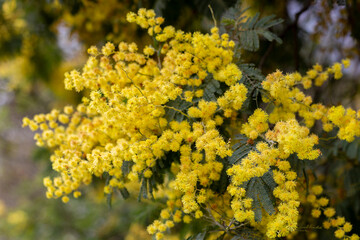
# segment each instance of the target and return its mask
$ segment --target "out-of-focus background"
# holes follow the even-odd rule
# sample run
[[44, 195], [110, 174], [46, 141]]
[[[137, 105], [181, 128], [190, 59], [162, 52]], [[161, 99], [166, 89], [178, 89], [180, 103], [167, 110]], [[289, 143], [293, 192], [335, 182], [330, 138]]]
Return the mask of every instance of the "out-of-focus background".
[[[62, 0], [0, 0], [0, 239], [150, 239], [144, 228], [158, 213], [159, 207], [154, 204], [145, 205], [137, 202], [135, 197], [125, 202], [120, 197], [115, 199], [110, 210], [102, 191], [104, 182], [100, 179], [84, 191], [84, 196], [65, 204], [58, 200], [47, 200], [41, 178], [53, 174], [49, 159], [49, 151], [35, 146], [32, 133], [27, 129], [21, 129], [22, 118], [80, 102], [82, 95], [64, 90], [63, 76], [66, 71], [81, 68], [87, 57], [86, 51], [89, 46], [96, 45], [100, 47], [108, 41], [117, 44], [121, 41], [136, 42], [140, 48], [151, 41], [147, 34], [135, 25], [126, 22], [126, 12], [137, 11], [140, 7], [153, 8], [158, 15], [165, 17], [165, 24], [187, 31], [196, 31], [207, 32], [214, 24], [208, 5], [210, 4], [218, 23], [223, 15], [235, 4], [236, 0]], [[297, 71], [303, 73], [316, 62], [326, 66], [345, 58], [352, 58], [352, 64], [340, 81], [330, 80], [324, 87], [315, 89], [313, 93], [314, 99], [329, 104], [342, 104], [360, 110], [360, 67], [359, 63], [360, 43], [360, 1], [352, 0], [320, 0], [316, 1], [288, 0], [267, 1], [263, 0], [245, 0], [241, 3], [243, 8], [249, 7], [247, 14], [252, 15], [259, 11], [262, 16], [274, 14], [283, 19], [283, 23], [273, 29], [283, 41], [281, 45], [275, 42], [261, 41], [259, 52], [243, 52], [242, 57], [245, 62], [252, 62], [266, 74], [279, 69], [285, 72]], [[360, 201], [357, 210], [349, 217], [359, 223]], [[360, 193], [360, 185], [355, 185], [355, 193], [349, 197], [357, 197]], [[348, 194], [339, 195], [334, 193], [339, 198], [348, 198]], [[359, 171], [359, 160], [354, 163]]]

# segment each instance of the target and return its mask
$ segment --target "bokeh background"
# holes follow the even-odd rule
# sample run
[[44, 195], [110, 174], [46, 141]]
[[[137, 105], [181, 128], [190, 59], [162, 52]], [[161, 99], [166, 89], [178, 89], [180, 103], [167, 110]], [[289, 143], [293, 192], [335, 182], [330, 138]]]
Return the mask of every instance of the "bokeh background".
[[[158, 15], [165, 17], [165, 24], [187, 31], [208, 32], [214, 23], [208, 5], [214, 10], [214, 15], [218, 23], [223, 15], [239, 1], [233, 0], [54, 0], [0, 0], [0, 239], [150, 239], [144, 228], [159, 214], [159, 203], [138, 203], [135, 196], [125, 201], [119, 197], [115, 197], [110, 208], [102, 189], [105, 181], [99, 179], [89, 188], [85, 189], [82, 197], [64, 204], [59, 200], [47, 200], [41, 178], [52, 174], [48, 150], [36, 147], [32, 133], [27, 129], [21, 129], [22, 118], [80, 102], [82, 95], [64, 90], [63, 79], [64, 73], [75, 68], [80, 70], [87, 57], [86, 51], [89, 46], [96, 45], [100, 47], [108, 41], [117, 44], [121, 41], [136, 42], [141, 48], [152, 40], [134, 24], [126, 23], [126, 13], [144, 7], [154, 9]], [[331, 80], [322, 87], [314, 89], [311, 93], [315, 100], [334, 105], [340, 104], [360, 110], [360, 66], [359, 62], [360, 44], [360, 0], [319, 0], [315, 1], [287, 0], [268, 1], [264, 0], [245, 0], [240, 2], [242, 8], [249, 8], [246, 14], [250, 16], [258, 12], [263, 16], [274, 14], [285, 21], [273, 29], [284, 43], [261, 41], [259, 51], [242, 53], [243, 62], [252, 62], [266, 74], [279, 69], [285, 72], [298, 71], [302, 73], [316, 63], [326, 66], [345, 58], [351, 58], [352, 64], [340, 81]], [[351, 148], [344, 145], [343, 150], [348, 161], [333, 162], [327, 163], [326, 167], [334, 170], [326, 172], [331, 178], [322, 177], [328, 184], [327, 189], [339, 211], [354, 223], [360, 223], [360, 150], [358, 139]], [[178, 227], [183, 240], [189, 227]], [[133, 188], [134, 192], [138, 187], [135, 182]]]

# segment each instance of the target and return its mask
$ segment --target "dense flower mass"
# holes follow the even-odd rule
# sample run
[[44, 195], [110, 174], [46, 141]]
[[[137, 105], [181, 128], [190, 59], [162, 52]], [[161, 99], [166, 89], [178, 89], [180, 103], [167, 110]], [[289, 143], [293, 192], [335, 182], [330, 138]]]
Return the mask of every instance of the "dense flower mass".
[[[178, 222], [188, 223], [195, 219], [203, 218], [218, 226], [227, 226], [220, 230], [227, 233], [243, 226], [251, 226], [266, 234], [268, 238], [286, 236], [297, 230], [300, 200], [296, 172], [292, 170], [289, 158], [316, 160], [321, 154], [317, 148], [318, 136], [309, 132], [316, 120], [321, 120], [325, 131], [338, 127], [338, 138], [350, 141], [360, 135], [359, 116], [355, 111], [341, 107], [328, 108], [320, 104], [315, 104], [297, 85], [302, 84], [304, 88], [311, 87], [313, 80], [318, 87], [332, 74], [336, 79], [340, 78], [342, 65], [338, 63], [324, 72], [318, 64], [303, 77], [298, 73], [284, 75], [279, 71], [269, 75], [262, 83], [264, 102], [271, 102], [275, 105], [269, 112], [257, 107], [244, 122], [243, 106], [248, 97], [248, 89], [242, 77], [242, 72], [233, 61], [235, 44], [226, 33], [220, 35], [217, 27], [211, 28], [211, 34], [186, 33], [171, 26], [161, 27], [164, 19], [156, 16], [153, 10], [140, 9], [137, 13], [129, 13], [126, 19], [146, 29], [156, 42], [140, 51], [135, 43], [107, 44], [100, 50], [92, 46], [88, 51], [90, 56], [82, 71], [73, 70], [65, 75], [65, 89], [80, 91], [86, 90], [90, 92], [75, 109], [69, 105], [62, 110], [53, 110], [49, 113], [36, 115], [33, 119], [24, 118], [23, 123], [36, 133], [35, 138], [38, 146], [45, 146], [54, 150], [51, 159], [53, 169], [60, 174], [56, 178], [44, 178], [48, 198], [61, 198], [64, 203], [68, 202], [70, 193], [76, 198], [81, 195], [79, 188], [92, 182], [93, 177], [110, 176], [103, 192], [110, 193], [117, 189], [125, 189], [129, 182], [139, 181], [142, 185], [141, 194], [155, 192], [158, 185], [163, 184], [166, 194], [166, 204], [160, 214], [160, 218], [148, 227], [147, 231], [158, 239], [164, 238], [164, 234]], [[274, 184], [270, 192], [275, 200], [269, 204], [277, 209], [258, 220], [255, 210], [257, 197], [253, 197], [247, 188], [249, 181], [265, 176], [269, 173]], [[227, 161], [238, 154], [232, 150], [236, 143], [229, 136], [240, 133], [247, 137], [250, 149], [237, 163]], [[313, 216], [318, 218], [322, 208], [328, 204], [328, 199], [315, 197], [322, 193], [315, 185], [312, 189], [315, 198], [310, 202], [314, 205]], [[336, 237], [340, 238], [352, 229], [346, 222], [337, 224]], [[222, 191], [216, 186], [221, 182], [227, 184]], [[333, 215], [329, 209], [323, 212], [330, 219]], [[211, 84], [219, 86], [220, 91], [212, 91]], [[346, 68], [349, 64], [347, 60], [342, 63]], [[305, 126], [299, 122], [299, 117], [304, 120]]]

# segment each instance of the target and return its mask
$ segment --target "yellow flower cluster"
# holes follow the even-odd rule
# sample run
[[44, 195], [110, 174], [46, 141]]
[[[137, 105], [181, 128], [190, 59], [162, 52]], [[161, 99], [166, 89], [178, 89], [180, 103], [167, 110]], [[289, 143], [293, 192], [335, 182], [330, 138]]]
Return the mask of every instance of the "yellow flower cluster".
[[300, 204], [299, 195], [296, 189], [296, 181], [297, 175], [295, 171], [291, 171], [291, 167], [289, 161], [278, 161], [276, 165], [279, 170], [274, 170], [274, 180], [278, 185], [273, 192], [274, 196], [280, 200], [278, 207], [278, 212], [272, 216], [270, 218], [267, 228], [266, 234], [269, 238], [273, 238], [277, 237], [286, 236], [293, 232], [297, 229], [297, 223], [299, 215], [298, 208]]
[[[236, 83], [241, 77], [241, 72], [232, 61], [234, 43], [230, 41], [226, 35], [220, 37], [217, 28], [212, 29], [212, 34], [185, 33], [170, 27], [160, 28], [163, 18], [156, 18], [153, 10], [140, 9], [138, 14], [130, 13], [126, 18], [149, 30], [149, 34], [155, 36], [157, 41], [162, 43], [158, 49], [148, 45], [140, 54], [135, 43], [128, 44], [123, 42], [116, 46], [109, 42], [99, 51], [95, 46], [88, 49], [90, 56], [81, 72], [74, 70], [65, 75], [65, 87], [69, 90], [81, 91], [86, 89], [90, 90], [89, 97], [84, 97], [76, 109], [65, 107], [63, 111], [55, 110], [48, 114], [38, 114], [32, 120], [24, 117], [23, 126], [29, 126], [31, 130], [36, 131], [40, 128], [43, 133], [35, 133], [38, 146], [45, 146], [53, 149], [55, 153], [51, 156], [52, 168], [61, 174], [53, 179], [45, 178], [43, 183], [47, 188], [47, 198], [62, 198], [63, 202], [68, 203], [71, 192], [76, 198], [82, 194], [77, 190], [81, 185], [91, 183], [93, 176], [100, 177], [107, 172], [110, 176], [109, 184], [104, 188], [104, 193], [111, 193], [113, 189], [126, 187], [126, 182], [152, 178], [154, 169], [160, 159], [165, 159], [167, 152], [180, 152], [180, 166], [175, 180], [168, 186], [171, 190], [180, 194], [176, 201], [177, 209], [171, 208], [173, 222], [178, 222], [182, 218], [188, 223], [190, 213], [198, 217], [203, 216], [199, 205], [204, 205], [213, 194], [209, 187], [215, 181], [219, 180], [223, 165], [219, 160], [232, 154], [229, 144], [225, 142], [217, 128], [224, 121], [220, 107], [238, 110], [245, 99], [247, 90], [244, 85]], [[186, 95], [185, 88], [192, 87], [195, 96], [201, 97], [203, 90], [201, 86], [208, 74], [212, 74], [215, 80], [229, 84], [229, 89], [222, 98], [225, 105], [201, 100], [186, 112], [166, 104], [177, 99], [183, 100]], [[172, 226], [171, 221], [160, 225], [156, 222], [148, 229], [160, 239], [164, 231]], [[168, 122], [165, 113], [173, 111], [184, 116], [185, 120]], [[129, 172], [123, 171], [124, 165], [130, 166]], [[156, 53], [157, 60], [151, 57]]]
[[351, 232], [352, 228], [352, 223], [346, 222], [344, 217], [335, 217], [336, 212], [334, 208], [330, 207], [325, 207], [329, 204], [329, 199], [325, 197], [319, 197], [323, 192], [323, 186], [317, 185], [312, 186], [310, 194], [307, 196], [306, 201], [310, 203], [313, 207], [311, 214], [314, 218], [319, 218], [323, 212], [327, 219], [323, 222], [323, 226], [326, 230], [332, 227], [336, 228], [334, 234], [336, 238], [341, 239], [360, 240], [358, 234], [346, 235], [347, 233]]
[[[295, 172], [291, 171], [291, 167], [287, 159], [291, 154], [296, 153], [299, 159], [316, 159], [319, 155], [319, 150], [313, 149], [318, 140], [316, 135], [312, 135], [308, 136], [310, 130], [306, 127], [300, 126], [297, 121], [295, 119], [284, 122], [278, 122], [273, 129], [266, 132], [264, 139], [267, 142], [259, 142], [256, 146], [256, 151], [250, 151], [247, 157], [243, 158], [240, 164], [234, 165], [226, 171], [231, 178], [231, 183], [229, 186], [228, 191], [233, 197], [231, 204], [234, 214], [235, 219], [240, 222], [248, 221], [253, 222], [254, 214], [251, 210], [251, 201], [246, 198], [246, 193], [245, 189], [241, 187], [244, 183], [254, 177], [260, 177], [270, 170], [270, 167], [277, 167], [279, 170], [274, 171], [274, 180], [278, 185], [273, 192], [274, 196], [280, 200], [278, 207], [279, 211], [274, 215], [269, 217], [265, 226], [267, 230], [266, 235], [271, 238], [286, 236], [297, 229], [299, 199], [299, 195], [296, 189], [296, 181], [297, 176]], [[267, 117], [259, 109], [256, 114], [252, 115], [253, 119], [258, 115]], [[249, 119], [249, 123], [243, 125], [251, 124], [254, 120]]]
[[360, 111], [357, 112], [350, 108], [349, 108], [345, 110], [343, 106], [339, 106], [335, 107], [332, 107], [328, 110], [327, 115], [328, 118], [333, 125], [339, 128], [338, 135], [339, 139], [345, 140], [349, 142], [353, 141], [355, 136], [360, 136]]
[[225, 157], [231, 155], [231, 151], [227, 148], [226, 144], [220, 136], [218, 131], [214, 129], [208, 131], [200, 137], [197, 140], [195, 145], [197, 150], [192, 152], [191, 145], [183, 145], [180, 151], [181, 155], [180, 160], [181, 165], [180, 170], [176, 177], [175, 183], [175, 189], [177, 189], [184, 193], [182, 199], [184, 212], [187, 213], [193, 212], [199, 209], [197, 194], [197, 186], [198, 181], [202, 187], [208, 187], [214, 181], [218, 181], [223, 167], [221, 162], [216, 161], [216, 156]]
[[181, 200], [182, 193], [179, 191], [173, 189], [175, 183], [173, 181], [169, 183], [170, 188], [169, 188], [164, 192], [168, 198], [166, 205], [167, 207], [161, 210], [160, 215], [160, 219], [153, 222], [147, 229], [148, 233], [153, 235], [156, 240], [163, 239], [167, 231], [174, 227], [176, 223], [191, 223], [195, 219], [205, 218], [208, 220], [212, 219], [213, 223], [217, 222], [226, 221], [226, 224], [230, 224], [230, 220], [233, 216], [233, 212], [228, 204], [230, 200], [230, 195], [226, 193], [222, 195], [215, 194], [212, 190], [204, 188], [200, 190], [196, 200], [201, 206], [201, 208], [192, 213], [184, 213], [183, 208], [183, 204]]
[[269, 127], [268, 122], [268, 114], [261, 109], [257, 108], [254, 112], [248, 119], [248, 123], [243, 124], [242, 127], [241, 133], [245, 134], [248, 138], [253, 139], [255, 139], [261, 134], [268, 130]]
[[[247, 157], [243, 158], [240, 164], [236, 164], [227, 170], [227, 174], [232, 177], [231, 182], [233, 185], [238, 186], [249, 180], [253, 177], [259, 177], [265, 174], [269, 170], [270, 166], [275, 164], [275, 159], [278, 157], [279, 153], [278, 149], [271, 147], [265, 142], [259, 142], [256, 146], [256, 151], [250, 151]], [[229, 190], [230, 195], [235, 195], [237, 194], [232, 194], [234, 190]]]
[[[297, 84], [301, 83], [302, 79], [301, 75], [297, 73], [284, 75], [278, 70], [274, 73], [268, 75], [262, 83], [263, 88], [268, 91], [269, 95], [264, 95], [263, 99], [265, 103], [266, 102], [272, 101], [275, 106], [273, 110], [269, 116], [269, 123], [275, 123], [281, 120], [287, 120], [295, 118], [295, 113], [304, 111], [307, 112], [312, 100], [310, 96], [306, 96], [299, 88], [295, 87]], [[306, 121], [307, 126], [311, 127], [311, 122], [309, 119], [307, 123]]]
[[328, 70], [323, 70], [322, 66], [318, 64], [314, 65], [313, 68], [306, 72], [306, 75], [302, 78], [301, 82], [304, 88], [307, 89], [311, 87], [313, 82], [315, 86], [320, 86], [326, 81], [329, 79], [329, 74], [333, 74], [335, 79], [340, 79], [343, 75], [342, 70], [342, 66], [343, 64], [344, 68], [348, 68], [350, 65], [350, 60], [348, 59], [344, 59], [343, 61], [342, 59], [342, 64], [340, 63], [336, 63], [332, 66], [327, 69]]
[[[164, 234], [168, 231], [176, 225], [174, 224], [182, 222], [187, 223], [192, 222], [192, 216], [183, 213], [182, 208], [182, 203], [181, 198], [182, 194], [180, 191], [174, 190], [173, 185], [174, 185], [173, 181], [168, 184], [171, 188], [165, 188], [164, 193], [168, 199], [166, 202], [166, 208], [163, 208], [160, 213], [160, 220], [155, 220], [152, 224], [147, 227], [147, 232], [152, 235], [154, 235], [155, 239], [159, 240], [164, 238]], [[175, 174], [179, 171], [178, 167], [176, 163], [172, 163], [171, 171]]]
[[28, 93], [32, 88], [32, 81], [25, 81], [29, 76], [33, 76], [37, 74], [36, 65], [33, 60], [34, 56], [36, 53], [36, 44], [39, 40], [39, 36], [33, 33], [27, 21], [26, 11], [20, 2], [15, 0], [4, 0], [1, 5], [1, 16], [2, 20], [0, 31], [0, 43], [4, 48], [15, 39], [19, 39], [20, 43], [16, 48], [20, 47], [19, 52], [14, 55], [11, 58], [2, 56], [0, 64], [0, 77], [4, 79], [10, 79], [6, 87], [10, 90], [20, 90]]
[[280, 156], [280, 158], [284, 159], [288, 158], [291, 154], [296, 153], [299, 159], [306, 159], [313, 160], [317, 158], [320, 154], [319, 150], [313, 148], [318, 142], [318, 138], [314, 133], [308, 136], [310, 131], [307, 127], [299, 125], [299, 123], [294, 119], [283, 122], [279, 122], [275, 125], [274, 129], [266, 133], [266, 138], [273, 141], [277, 142]]
[[224, 93], [224, 95], [218, 98], [217, 101], [218, 104], [221, 109], [224, 110], [224, 116], [226, 117], [230, 117], [234, 111], [240, 110], [244, 101], [246, 100], [247, 88], [242, 84], [236, 84], [232, 86]]
[[328, 108], [320, 104], [312, 103], [312, 98], [306, 95], [295, 85], [302, 84], [305, 89], [310, 88], [312, 84], [312, 81], [315, 81], [315, 85], [319, 86], [328, 78], [328, 74], [334, 74], [335, 79], [342, 77], [342, 64], [346, 69], [350, 64], [350, 60], [345, 58], [340, 65], [340, 63], [336, 63], [325, 71], [323, 71], [321, 65], [315, 65], [313, 69], [309, 70], [305, 76], [301, 76], [299, 73], [295, 73], [284, 75], [279, 71], [268, 75], [262, 84], [264, 89], [268, 91], [270, 95], [264, 95], [263, 100], [267, 102], [271, 101], [275, 106], [269, 116], [269, 122], [272, 123], [283, 120], [283, 121], [295, 118], [296, 114], [303, 118], [307, 127], [312, 127], [316, 120], [321, 120], [323, 125], [323, 129], [328, 132], [332, 130], [335, 126], [339, 128], [338, 135], [339, 139], [349, 141], [349, 142], [353, 141], [355, 136], [360, 136], [360, 118], [360, 112], [357, 112], [349, 108], [346, 110], [341, 106]]
[[247, 157], [243, 159], [239, 165], [235, 165], [228, 169], [227, 173], [231, 178], [231, 183], [228, 188], [228, 192], [233, 198], [231, 202], [231, 207], [233, 210], [235, 219], [240, 222], [248, 221], [253, 222], [254, 220], [254, 213], [251, 208], [252, 206], [252, 199], [246, 198], [246, 190], [242, 186], [244, 183], [254, 177], [260, 177], [269, 171], [270, 166], [273, 165], [278, 154], [278, 150], [269, 146], [266, 142], [261, 142], [256, 145], [257, 151], [250, 151]]
[[[38, 145], [52, 148], [54, 152], [51, 159], [53, 169], [60, 173], [56, 178], [44, 178], [48, 198], [61, 198], [64, 203], [68, 202], [70, 193], [76, 198], [81, 195], [78, 187], [91, 183], [93, 177], [102, 177], [106, 172], [110, 177], [103, 191], [107, 194], [127, 186], [129, 182], [141, 181], [146, 184], [152, 184], [161, 169], [169, 168], [172, 173], [170, 177], [164, 177], [167, 202], [160, 214], [160, 218], [147, 227], [147, 231], [158, 239], [163, 239], [166, 232], [180, 222], [189, 223], [194, 219], [203, 218], [218, 226], [224, 233], [237, 229], [236, 222], [254, 227], [265, 233], [268, 238], [284, 237], [296, 231], [299, 214], [299, 194], [296, 188], [297, 174], [292, 170], [288, 159], [292, 155], [301, 160], [306, 159], [313, 160], [319, 157], [320, 152], [316, 147], [319, 138], [308, 130], [317, 120], [321, 120], [326, 131], [336, 125], [339, 129], [338, 137], [349, 141], [360, 134], [358, 119], [360, 115], [350, 109], [346, 111], [341, 107], [327, 108], [320, 104], [312, 104], [312, 99], [295, 86], [301, 84], [306, 88], [312, 84], [319, 85], [327, 79], [330, 73], [339, 78], [342, 67], [337, 64], [324, 72], [318, 64], [303, 77], [297, 73], [284, 75], [279, 71], [269, 75], [263, 83], [265, 101], [274, 103], [270, 114], [259, 108], [246, 120], [240, 121], [237, 117], [249, 91], [244, 84], [239, 82], [243, 74], [233, 62], [234, 42], [230, 41], [228, 34], [219, 35], [218, 27], [212, 28], [211, 34], [185, 33], [170, 26], [162, 28], [163, 18], [155, 16], [154, 10], [139, 9], [138, 13], [129, 13], [126, 18], [146, 29], [156, 42], [155, 46], [149, 45], [140, 51], [135, 43], [121, 43], [117, 46], [108, 42], [100, 50], [95, 47], [88, 48], [90, 56], [82, 71], [73, 70], [65, 75], [65, 89], [81, 91], [86, 89], [89, 93], [76, 108], [68, 106], [61, 110], [53, 110], [49, 113], [36, 115], [33, 119], [23, 118], [23, 125], [38, 133], [34, 134]], [[246, 183], [256, 177], [261, 177], [269, 171], [273, 173], [273, 179], [277, 185], [272, 192], [277, 200], [275, 206], [277, 211], [272, 215], [266, 214], [260, 223], [256, 223], [253, 202], [246, 190]], [[230, 136], [240, 132], [247, 136], [251, 150], [237, 163], [228, 166], [226, 162], [233, 154], [231, 139], [225, 137], [223, 125], [230, 121], [237, 122], [233, 129], [227, 129]], [[316, 198], [323, 190], [314, 186], [308, 200], [314, 205], [313, 216], [319, 218], [321, 209], [329, 203], [327, 198]], [[211, 101], [203, 99], [209, 78], [220, 82], [224, 93]], [[230, 182], [222, 192], [213, 190], [222, 178], [230, 177]], [[352, 229], [346, 222], [335, 225], [341, 227], [335, 232], [336, 237]], [[330, 218], [334, 215], [330, 208], [323, 213]], [[305, 127], [296, 120], [298, 116], [304, 118]], [[345, 60], [342, 64], [346, 67], [349, 63]]]
[[76, 32], [79, 36], [80, 40], [87, 44], [92, 43], [99, 42], [105, 39], [110, 40], [114, 42], [118, 42], [125, 39], [129, 41], [135, 39], [135, 33], [137, 30], [136, 26], [127, 25], [124, 17], [129, 10], [134, 8], [137, 6], [137, 2], [133, 1], [128, 2], [124, 1], [110, 0], [100, 0], [96, 1], [86, 0], [80, 0], [79, 5], [76, 11], [74, 11], [73, 5], [65, 4], [58, 0], [48, 2], [50, 6], [44, 9], [52, 8], [52, 10], [56, 10], [61, 13], [60, 17], [64, 23]]
[[[171, 26], [168, 27], [163, 30], [160, 25], [164, 22], [164, 19], [161, 17], [154, 18], [157, 16], [153, 10], [147, 10], [143, 8], [139, 9], [139, 10], [137, 14], [133, 12], [129, 12], [127, 15], [127, 21], [131, 23], [134, 22], [138, 25], [143, 28], [148, 29], [148, 33], [151, 37], [152, 36], [156, 33], [157, 40], [160, 42], [164, 42], [168, 39], [173, 37], [171, 36], [175, 33], [175, 29]], [[161, 39], [162, 41], [159, 40]]]

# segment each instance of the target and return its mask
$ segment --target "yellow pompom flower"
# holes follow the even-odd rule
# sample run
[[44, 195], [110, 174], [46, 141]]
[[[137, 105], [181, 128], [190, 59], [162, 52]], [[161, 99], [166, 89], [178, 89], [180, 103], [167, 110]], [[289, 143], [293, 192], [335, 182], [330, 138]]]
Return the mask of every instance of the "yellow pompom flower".
[[151, 56], [155, 53], [155, 49], [151, 46], [146, 46], [143, 51], [145, 55], [150, 56]]
[[269, 126], [267, 120], [268, 122], [268, 114], [261, 109], [256, 109], [253, 114], [248, 119], [248, 123], [245, 123], [242, 127], [241, 133], [245, 134], [248, 138], [255, 139], [259, 136], [258, 135], [268, 130]]
[[69, 201], [69, 197], [65, 196], [63, 196], [61, 200], [63, 201], [61, 202], [67, 203]]
[[344, 237], [345, 233], [344, 230], [340, 229], [336, 230], [334, 234], [335, 234], [335, 237], [340, 239]]
[[346, 232], [350, 232], [352, 229], [352, 224], [351, 224], [348, 222], [346, 222], [343, 227], [343, 230]]
[[324, 215], [330, 218], [331, 216], [332, 218], [335, 214], [335, 209], [333, 208], [326, 208], [324, 211]]
[[320, 195], [323, 191], [323, 190], [322, 186], [318, 185], [316, 185], [312, 187], [311, 190], [315, 195]]
[[318, 209], [313, 209], [311, 213], [311, 215], [315, 218], [319, 218], [321, 214], [321, 211]]

